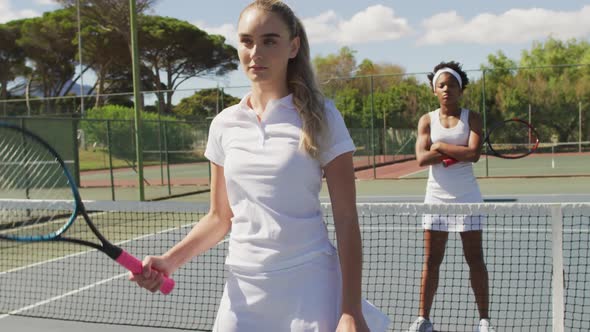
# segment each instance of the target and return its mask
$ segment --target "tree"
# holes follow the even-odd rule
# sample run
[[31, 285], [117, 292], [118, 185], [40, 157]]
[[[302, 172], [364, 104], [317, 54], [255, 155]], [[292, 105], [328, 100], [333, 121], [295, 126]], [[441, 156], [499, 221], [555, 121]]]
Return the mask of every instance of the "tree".
[[[419, 84], [415, 78], [405, 74], [405, 69], [398, 65], [386, 63], [376, 63], [366, 58], [356, 67], [355, 51], [347, 47], [342, 47], [338, 54], [331, 54], [325, 57], [319, 56], [313, 59], [317, 74], [322, 83], [321, 87], [325, 95], [334, 100], [336, 106], [342, 114], [345, 121], [359, 149], [368, 152], [373, 151], [370, 145], [372, 141], [378, 153], [390, 152], [403, 146], [412, 146], [407, 141], [414, 139], [413, 133], [419, 116], [425, 111], [429, 111], [433, 98], [430, 88], [423, 84]], [[371, 140], [370, 135], [371, 131], [367, 130], [374, 125], [375, 140]], [[393, 130], [392, 127], [403, 128], [400, 130]]]
[[[106, 73], [105, 80], [105, 92], [111, 94], [103, 101], [105, 102], [132, 107], [133, 103], [132, 98], [133, 84], [131, 60], [128, 56], [115, 61]], [[140, 90], [144, 93], [140, 96], [144, 97], [146, 92], [152, 90], [154, 86], [154, 82], [152, 80], [153, 76], [150, 69], [140, 63], [139, 70], [139, 76]], [[147, 107], [143, 110], [150, 111]], [[116, 93], [123, 91], [123, 94]]]
[[522, 67], [548, 67], [541, 70], [545, 75], [557, 77], [567, 72], [572, 73], [579, 74], [579, 68], [570, 65], [575, 64], [582, 64], [584, 60], [590, 58], [590, 43], [573, 39], [566, 41], [557, 40], [549, 37], [544, 43], [540, 42], [534, 42], [531, 51], [523, 50], [520, 65]]
[[499, 51], [497, 56], [491, 55], [488, 58], [490, 65], [481, 67], [486, 69], [485, 81], [486, 107], [489, 113], [491, 121], [514, 117], [527, 118], [530, 113], [532, 123], [537, 129], [542, 141], [549, 141], [550, 136], [557, 135], [561, 142], [577, 140], [578, 125], [579, 121], [577, 109], [579, 104], [587, 105], [590, 98], [588, 79], [590, 75], [590, 66], [587, 61], [590, 57], [590, 44], [585, 41], [578, 41], [574, 40], [564, 41], [549, 38], [544, 42], [534, 42], [531, 50], [524, 50], [518, 66], [515, 61], [509, 59]]
[[509, 116], [514, 117], [518, 112], [526, 110], [526, 96], [520, 93], [521, 92], [517, 87], [517, 83], [515, 79], [517, 72], [516, 70], [517, 66], [515, 62], [507, 57], [501, 50], [494, 54], [488, 55], [488, 64], [480, 66], [485, 76], [485, 81], [486, 111], [489, 117], [488, 122], [499, 121]]
[[[115, 31], [120, 34], [127, 43], [129, 50], [129, 55], [131, 54], [130, 17], [129, 1], [117, 0], [85, 0], [80, 2], [80, 11], [82, 19], [88, 25], [93, 25], [102, 29]], [[156, 0], [136, 0], [136, 8], [138, 16], [146, 12], [152, 7]], [[57, 0], [66, 8], [75, 9], [79, 0]]]
[[[223, 75], [232, 70], [237, 69], [237, 51], [231, 46], [226, 44], [223, 36], [209, 35], [189, 23], [172, 18], [145, 15], [157, 0], [137, 0], [139, 49], [141, 62], [142, 90], [168, 90], [167, 92], [157, 93], [159, 111], [170, 112], [172, 107], [173, 90], [191, 77], [211, 75]], [[116, 86], [123, 86], [120, 82], [114, 81], [114, 77], [127, 77], [128, 70], [124, 69], [126, 63], [131, 63], [123, 59], [123, 49], [118, 45], [123, 43], [127, 45], [127, 59], [131, 54], [129, 16], [129, 1], [113, 0], [84, 0], [80, 9], [84, 27], [83, 32], [91, 45], [85, 46], [84, 61], [89, 63], [97, 74], [96, 95], [108, 91], [115, 91]], [[76, 8], [77, 0], [59, 0], [66, 8]], [[114, 73], [115, 68], [125, 70], [119, 73]], [[107, 48], [104, 44], [107, 40], [111, 43]], [[102, 104], [97, 96], [97, 106]]]
[[[187, 22], [172, 18], [156, 16], [141, 16], [141, 30], [139, 36], [141, 48], [141, 58], [145, 66], [151, 69], [152, 78], [155, 90], [166, 89], [165, 98], [163, 93], [157, 93], [160, 109], [170, 113], [172, 109], [172, 97], [176, 88], [191, 77], [214, 75], [223, 75], [238, 68], [238, 60], [236, 48], [226, 44], [223, 36], [210, 35]], [[160, 73], [164, 74], [163, 82], [160, 77]]]
[[[385, 91], [393, 86], [401, 83], [404, 79], [405, 69], [399, 65], [384, 63], [381, 64], [375, 63], [368, 59], [364, 59], [358, 67], [355, 76], [373, 76], [373, 88], [377, 91]], [[367, 86], [365, 85], [363, 90], [367, 91]]]
[[173, 112], [177, 115], [185, 117], [197, 117], [202, 120], [206, 120], [208, 117], [212, 117], [216, 115], [218, 111], [221, 111], [221, 107], [227, 107], [239, 103], [240, 99], [224, 93], [222, 90], [216, 89], [204, 89], [194, 93], [192, 96], [183, 99], [174, 107]]
[[[124, 69], [124, 71], [129, 71], [131, 63], [127, 46], [127, 42], [120, 33], [112, 29], [92, 24], [90, 25], [84, 25], [82, 29], [82, 58], [87, 68], [92, 68], [97, 77], [93, 90], [95, 94], [95, 107], [99, 107], [103, 105], [104, 101], [103, 95], [108, 91], [108, 74], [116, 69]], [[78, 44], [77, 38], [74, 44]]]
[[16, 24], [0, 24], [0, 99], [7, 99], [8, 95], [8, 82], [13, 81], [17, 76], [22, 75], [25, 69], [25, 62], [24, 51], [16, 42], [19, 36], [19, 30]]
[[317, 76], [320, 82], [326, 82], [338, 78], [346, 78], [352, 76], [356, 67], [356, 62], [355, 55], [356, 51], [348, 47], [342, 47], [337, 54], [329, 54], [327, 57], [317, 56], [312, 61], [315, 68]]
[[317, 78], [321, 85], [322, 92], [330, 98], [337, 100], [336, 96], [339, 92], [353, 87], [351, 84], [355, 81], [351, 78], [356, 70], [356, 64], [355, 51], [348, 47], [342, 47], [337, 54], [330, 54], [324, 57], [320, 56], [317, 56], [312, 60]]
[[[84, 46], [85, 38], [83, 44], [85, 58], [82, 59], [97, 72], [97, 81], [94, 89], [97, 93], [95, 105], [101, 105], [104, 101], [101, 96], [102, 93], [117, 91], [112, 84], [109, 88], [109, 79], [120, 75], [115, 70], [124, 69], [123, 77], [127, 78], [127, 73], [131, 64], [131, 45], [129, 1], [115, 0], [86, 0], [82, 1], [74, 0], [56, 0], [68, 9], [77, 10], [78, 2], [80, 6], [81, 23], [83, 27], [83, 37], [89, 37], [88, 42], [95, 45]], [[136, 0], [136, 9], [138, 17], [149, 10], [157, 0]], [[109, 38], [101, 41], [101, 37]], [[105, 44], [108, 40], [112, 44]], [[122, 49], [122, 45], [128, 46]], [[133, 91], [128, 89], [123, 91]]]
[[482, 70], [486, 71], [486, 80], [495, 80], [500, 81], [503, 77], [512, 75], [512, 70], [517, 67], [516, 62], [508, 58], [502, 51], [499, 51], [495, 54], [491, 54], [487, 56], [488, 65], [482, 65], [481, 68]]
[[348, 128], [352, 127], [357, 126], [362, 122], [362, 113], [358, 111], [362, 109], [362, 95], [358, 89], [351, 87], [346, 87], [341, 90], [334, 96], [333, 100], [336, 107], [341, 113]]
[[[41, 17], [23, 20], [21, 27], [21, 34], [17, 42], [18, 46], [22, 48], [27, 59], [32, 65], [33, 71], [28, 84], [34, 83], [33, 87], [41, 91], [44, 97], [59, 96], [64, 93], [64, 88], [74, 75], [75, 71], [74, 67], [76, 48], [73, 42], [76, 33], [75, 20], [72, 10], [66, 9], [46, 13]], [[48, 111], [51, 104], [45, 100], [45, 107]]]

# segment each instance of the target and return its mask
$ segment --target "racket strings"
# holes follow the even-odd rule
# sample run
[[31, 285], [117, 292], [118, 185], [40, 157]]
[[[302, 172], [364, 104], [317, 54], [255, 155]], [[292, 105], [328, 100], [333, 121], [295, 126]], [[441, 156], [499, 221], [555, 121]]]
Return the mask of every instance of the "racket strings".
[[16, 208], [12, 208], [5, 205], [0, 213], [2, 220], [0, 223], [0, 234], [6, 236], [19, 237], [38, 236], [42, 236], [56, 232], [68, 222], [72, 212], [67, 210], [62, 212], [51, 210], [36, 210]]
[[[48, 152], [45, 147], [34, 141], [30, 140], [17, 139], [13, 137], [11, 140], [3, 140], [1, 145], [3, 153], [0, 161], [2, 165], [2, 176], [0, 179], [0, 187], [5, 191], [21, 192], [27, 195], [31, 199], [43, 199], [47, 198], [56, 199], [64, 199], [71, 196], [67, 179], [60, 164], [52, 154]], [[10, 197], [15, 197], [14, 192]], [[64, 193], [62, 189], [66, 189]]]
[[[10, 207], [11, 202], [7, 200], [0, 203], [0, 217], [2, 221], [0, 224], [0, 235], [16, 237], [43, 236], [57, 231], [67, 223], [72, 213], [71, 209], [64, 208], [64, 205], [70, 202], [58, 201], [42, 201], [36, 200], [31, 204], [31, 208], [24, 207], [23, 200]], [[88, 214], [95, 224], [100, 228], [102, 233], [108, 234], [114, 230], [122, 229], [120, 227], [134, 228], [138, 221], [121, 218], [112, 218], [108, 212], [102, 211], [89, 211]], [[79, 222], [75, 222], [68, 228], [66, 237], [76, 238], [89, 242], [100, 244], [92, 233], [88, 231], [88, 227], [81, 219]], [[141, 218], [141, 223], [145, 223], [149, 224], [153, 222], [161, 221], [162, 216], [147, 215], [146, 218]], [[5, 223], [10, 220], [12, 223]], [[138, 231], [138, 235], [143, 234]], [[0, 243], [6, 243], [1, 240]]]
[[14, 237], [36, 237], [54, 233], [60, 230], [69, 220], [74, 210], [71, 190], [65, 173], [59, 161], [46, 147], [35, 140], [17, 131], [5, 128], [0, 128], [0, 199], [18, 199], [42, 201], [70, 201], [71, 203], [59, 209], [34, 210], [27, 207], [4, 204], [0, 209], [0, 235]]
[[507, 121], [501, 126], [494, 128], [490, 133], [488, 138], [489, 146], [494, 153], [502, 157], [509, 158], [518, 158], [523, 157], [533, 152], [538, 144], [538, 140], [533, 129], [524, 122], [512, 120], [511, 121]]

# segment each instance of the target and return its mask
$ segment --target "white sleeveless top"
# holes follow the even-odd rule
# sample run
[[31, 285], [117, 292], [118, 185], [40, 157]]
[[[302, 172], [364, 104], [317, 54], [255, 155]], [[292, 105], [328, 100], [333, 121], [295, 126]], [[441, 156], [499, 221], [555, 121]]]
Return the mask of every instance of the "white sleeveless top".
[[[471, 162], [459, 162], [446, 168], [441, 163], [429, 166], [429, 174], [424, 203], [478, 203], [483, 201], [478, 184], [474, 175]], [[470, 134], [469, 119], [469, 110], [462, 108], [459, 122], [452, 128], [444, 128], [440, 122], [440, 108], [429, 113], [430, 119], [430, 138], [432, 143], [441, 142], [457, 145], [467, 146]], [[474, 217], [456, 217], [450, 218], [439, 216], [425, 215], [423, 222], [424, 228], [428, 229], [450, 231], [464, 231], [481, 229], [481, 219]]]

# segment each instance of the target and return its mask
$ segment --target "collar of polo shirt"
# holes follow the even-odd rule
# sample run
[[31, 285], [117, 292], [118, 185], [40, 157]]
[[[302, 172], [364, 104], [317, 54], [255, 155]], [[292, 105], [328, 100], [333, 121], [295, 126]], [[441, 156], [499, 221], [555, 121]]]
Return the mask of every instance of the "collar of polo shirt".
[[[273, 104], [277, 103], [287, 108], [295, 108], [295, 105], [293, 103], [293, 96], [292, 94], [288, 94], [288, 95], [282, 98], [278, 99], [270, 99], [266, 107], [272, 106]], [[251, 95], [251, 92], [247, 93], [242, 99], [239, 104], [242, 108], [249, 110], [251, 109], [248, 105], [248, 101]], [[255, 110], [252, 110], [260, 117], [264, 112], [264, 110], [259, 111]]]

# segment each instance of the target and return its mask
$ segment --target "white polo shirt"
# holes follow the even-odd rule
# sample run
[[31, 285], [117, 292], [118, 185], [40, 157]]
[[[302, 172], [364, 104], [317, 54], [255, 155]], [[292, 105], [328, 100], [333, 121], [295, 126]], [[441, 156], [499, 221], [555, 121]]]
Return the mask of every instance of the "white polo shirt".
[[230, 268], [248, 271], [271, 271], [297, 265], [322, 253], [334, 253], [334, 248], [329, 241], [320, 206], [319, 193], [322, 185], [323, 167], [336, 157], [347, 152], [354, 151], [354, 145], [340, 113], [331, 102], [326, 102], [325, 113], [328, 131], [320, 138], [320, 160], [311, 158], [307, 153], [299, 148], [302, 121], [290, 95], [278, 100], [269, 101], [259, 121], [255, 112], [248, 105], [249, 94], [238, 104], [224, 110], [215, 117], [211, 124], [205, 156], [214, 163], [223, 166], [229, 202], [234, 215], [229, 241], [229, 251], [226, 263]]

